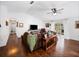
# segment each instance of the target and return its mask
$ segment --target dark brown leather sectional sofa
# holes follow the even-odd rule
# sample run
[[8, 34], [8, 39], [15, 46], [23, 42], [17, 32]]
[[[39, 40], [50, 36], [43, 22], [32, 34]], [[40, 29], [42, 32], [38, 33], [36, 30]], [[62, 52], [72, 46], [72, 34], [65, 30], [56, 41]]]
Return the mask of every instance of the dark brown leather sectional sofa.
[[[44, 44], [45, 46], [44, 42], [44, 38], [45, 40], [44, 34], [46, 34], [45, 29], [41, 29], [43, 30], [39, 30], [41, 31], [36, 33], [37, 35], [37, 40], [36, 44], [34, 48], [34, 50], [41, 49], [41, 48], [44, 49]], [[27, 43], [27, 38], [28, 34], [31, 34], [27, 32], [26, 32], [21, 36], [22, 40], [22, 44], [23, 44], [25, 48], [29, 49], [29, 47]], [[58, 41], [57, 37], [55, 41], [57, 44], [57, 39]], [[53, 32], [54, 35], [57, 35], [55, 34], [57, 33]]]

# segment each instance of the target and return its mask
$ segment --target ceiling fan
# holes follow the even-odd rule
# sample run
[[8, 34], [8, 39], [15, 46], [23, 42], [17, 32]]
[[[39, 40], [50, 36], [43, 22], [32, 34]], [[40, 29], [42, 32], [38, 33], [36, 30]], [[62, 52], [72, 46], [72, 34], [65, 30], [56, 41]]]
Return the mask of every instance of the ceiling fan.
[[51, 14], [56, 15], [57, 13], [61, 13], [61, 11], [65, 9], [62, 8], [57, 10], [56, 8], [52, 8], [51, 11], [53, 11], [48, 13], [48, 14], [53, 13]]
[[34, 2], [35, 1], [30, 1], [30, 4], [33, 4]]

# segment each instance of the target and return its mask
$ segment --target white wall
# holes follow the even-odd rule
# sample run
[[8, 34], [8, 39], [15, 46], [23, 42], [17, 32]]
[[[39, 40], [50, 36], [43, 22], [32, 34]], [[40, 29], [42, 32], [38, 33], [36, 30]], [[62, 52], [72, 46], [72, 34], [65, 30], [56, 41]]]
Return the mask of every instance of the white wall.
[[1, 5], [0, 6], [0, 21], [1, 25], [0, 32], [0, 47], [3, 46], [4, 46], [8, 43], [7, 42], [9, 35], [9, 26], [8, 28], [5, 24], [7, 17], [7, 8], [5, 6]]
[[63, 24], [65, 24], [64, 29], [65, 27], [65, 34], [68, 38], [72, 39], [77, 40], [79, 41], [79, 29], [76, 29], [75, 26], [75, 21], [79, 21], [79, 17], [72, 17], [74, 18], [70, 18]]
[[69, 23], [67, 19], [66, 18], [63, 22], [64, 30], [64, 39], [70, 39], [69, 36], [70, 38], [69, 30], [70, 30], [68, 26], [69, 26]]
[[55, 22], [51, 22], [51, 30], [54, 31], [55, 31]]
[[37, 19], [37, 18], [30, 15], [28, 15], [24, 13], [9, 13], [8, 18], [12, 19], [13, 17], [17, 22], [22, 23], [23, 23], [23, 28], [17, 27], [16, 28], [16, 32], [18, 37], [20, 37], [24, 32], [28, 31], [30, 25], [33, 24], [38, 25], [38, 29], [45, 27], [44, 26], [44, 24], [42, 20], [41, 19]]

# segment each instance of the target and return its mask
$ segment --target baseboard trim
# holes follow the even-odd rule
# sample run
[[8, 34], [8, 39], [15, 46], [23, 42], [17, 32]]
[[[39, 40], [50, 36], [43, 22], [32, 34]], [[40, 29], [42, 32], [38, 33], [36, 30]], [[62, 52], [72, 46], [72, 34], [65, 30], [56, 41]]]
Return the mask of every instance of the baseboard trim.
[[79, 40], [75, 39], [70, 39], [72, 38], [68, 39], [64, 39], [66, 40], [70, 40], [79, 41]]

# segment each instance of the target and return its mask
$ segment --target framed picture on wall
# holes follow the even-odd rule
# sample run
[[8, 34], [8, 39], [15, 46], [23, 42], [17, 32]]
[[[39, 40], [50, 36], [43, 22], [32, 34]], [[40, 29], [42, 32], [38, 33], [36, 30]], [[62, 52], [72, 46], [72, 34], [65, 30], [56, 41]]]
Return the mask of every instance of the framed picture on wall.
[[19, 23], [19, 27], [23, 27], [23, 23]]
[[75, 24], [76, 24], [76, 28], [78, 28], [79, 30], [79, 21], [76, 21]]
[[52, 25], [50, 23], [46, 23], [45, 26], [48, 27]]

